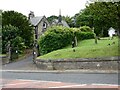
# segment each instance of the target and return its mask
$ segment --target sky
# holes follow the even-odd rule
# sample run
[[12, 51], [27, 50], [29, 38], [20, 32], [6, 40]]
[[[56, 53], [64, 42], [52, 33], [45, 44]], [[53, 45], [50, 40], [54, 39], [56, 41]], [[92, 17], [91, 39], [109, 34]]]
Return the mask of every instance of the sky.
[[78, 14], [80, 10], [85, 8], [85, 5], [87, 0], [0, 0], [0, 9], [5, 10], [3, 11], [9, 10], [13, 10], [21, 13], [27, 16], [28, 16], [29, 12], [32, 11], [34, 12], [35, 16], [41, 16], [46, 15], [44, 16], [48, 17], [52, 15], [54, 15], [58, 16], [59, 14], [59, 10], [61, 10], [61, 15], [64, 16], [74, 16], [77, 12]]

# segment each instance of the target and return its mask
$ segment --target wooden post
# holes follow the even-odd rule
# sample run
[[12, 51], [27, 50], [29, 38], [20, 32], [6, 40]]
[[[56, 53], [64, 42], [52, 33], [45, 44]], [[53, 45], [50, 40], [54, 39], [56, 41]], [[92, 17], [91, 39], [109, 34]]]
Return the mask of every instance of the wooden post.
[[74, 40], [75, 38], [75, 48], [77, 45], [77, 37], [75, 36]]
[[94, 27], [93, 26], [93, 31], [95, 40], [95, 44], [97, 44], [97, 37], [94, 31]]
[[97, 37], [95, 37], [95, 44], [97, 44]]
[[33, 52], [33, 61], [35, 64], [35, 59], [37, 58], [38, 54], [38, 49], [37, 40], [34, 41]]
[[34, 47], [33, 50], [33, 63], [35, 63], [35, 59], [37, 58], [36, 47]]
[[11, 45], [10, 41], [9, 41], [6, 48], [7, 48], [7, 53], [6, 51], [8, 59], [7, 63], [9, 63], [11, 60]]

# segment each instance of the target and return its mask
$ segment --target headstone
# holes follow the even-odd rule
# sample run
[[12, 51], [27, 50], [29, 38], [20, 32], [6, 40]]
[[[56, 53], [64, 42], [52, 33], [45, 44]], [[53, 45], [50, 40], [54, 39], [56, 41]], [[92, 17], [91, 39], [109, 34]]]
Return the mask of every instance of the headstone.
[[113, 40], [113, 35], [115, 35], [115, 29], [111, 27], [110, 29], [109, 27], [108, 34], [111, 40], [112, 38]]

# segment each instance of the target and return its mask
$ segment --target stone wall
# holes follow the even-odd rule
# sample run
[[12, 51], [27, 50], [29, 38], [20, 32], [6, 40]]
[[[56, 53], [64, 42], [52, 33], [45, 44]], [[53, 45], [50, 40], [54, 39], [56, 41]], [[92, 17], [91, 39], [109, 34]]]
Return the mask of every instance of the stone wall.
[[9, 63], [9, 60], [7, 56], [6, 55], [4, 56], [0, 56], [0, 63], [2, 63], [2, 65]]
[[41, 68], [39, 69], [52, 70], [67, 70], [72, 69], [70, 70], [75, 69], [86, 69], [97, 70], [95, 69], [99, 70], [97, 69], [102, 70], [118, 70], [118, 62], [119, 64], [118, 59], [119, 61], [118, 57], [112, 57], [108, 58], [87, 58], [89, 59], [85, 58], [87, 59], [82, 58], [78, 59], [67, 59], [51, 60], [46, 60], [36, 59], [36, 63], [37, 67]]

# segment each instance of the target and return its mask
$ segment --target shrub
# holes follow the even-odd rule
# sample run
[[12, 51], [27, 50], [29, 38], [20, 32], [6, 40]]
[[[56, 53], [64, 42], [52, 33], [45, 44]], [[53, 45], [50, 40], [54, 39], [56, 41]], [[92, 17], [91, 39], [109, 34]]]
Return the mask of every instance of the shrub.
[[45, 54], [54, 50], [60, 49], [70, 44], [72, 39], [72, 32], [70, 28], [68, 28], [60, 26], [54, 26], [50, 28], [49, 28], [45, 34], [41, 36], [39, 40], [40, 52], [41, 54]]
[[70, 44], [71, 44], [72, 41], [74, 36], [76, 36], [78, 40], [80, 40], [94, 38], [94, 34], [91, 32], [81, 32], [80, 29], [76, 28], [70, 28], [59, 26], [52, 26], [54, 27], [50, 27], [47, 31], [48, 32], [43, 33], [45, 34], [41, 36], [38, 42], [40, 49], [40, 54], [42, 55], [50, 52], [54, 50], [61, 49], [66, 46]]
[[18, 53], [22, 53], [26, 47], [22, 38], [18, 36], [12, 40], [12, 43], [13, 51], [16, 51], [17, 49]]
[[75, 34], [78, 40], [90, 39], [94, 38], [94, 33], [90, 32], [76, 32]]
[[83, 26], [79, 28], [81, 29], [80, 30], [84, 32], [92, 32], [92, 29], [88, 26]]

